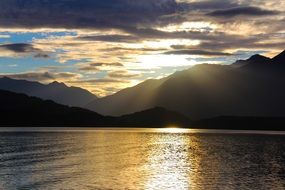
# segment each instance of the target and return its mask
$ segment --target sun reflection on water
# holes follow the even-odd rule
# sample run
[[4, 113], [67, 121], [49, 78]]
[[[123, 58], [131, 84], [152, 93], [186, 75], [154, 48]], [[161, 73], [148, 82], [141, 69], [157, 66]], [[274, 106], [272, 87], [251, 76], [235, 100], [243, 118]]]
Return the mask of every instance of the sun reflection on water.
[[179, 126], [172, 125], [170, 126], [165, 127], [167, 128], [163, 128], [159, 129], [159, 132], [172, 133], [184, 133], [188, 132], [188, 133], [192, 131], [191, 129], [180, 128]]
[[[183, 133], [186, 129], [176, 128], [173, 125], [171, 128], [157, 129], [151, 133], [147, 132], [134, 133], [132, 132], [126, 134], [113, 132], [104, 137], [104, 133], [98, 133], [96, 136], [90, 135], [85, 136], [86, 142], [89, 142], [86, 148], [86, 162], [81, 164], [85, 166], [86, 175], [85, 178], [100, 186], [111, 187], [116, 189], [116, 187], [126, 187], [130, 189], [143, 189], [158, 190], [177, 189], [181, 190], [186, 189], [194, 189], [195, 184], [192, 184], [193, 178], [195, 182], [195, 173], [193, 172], [197, 166], [196, 158], [191, 151], [190, 147], [194, 148], [197, 147], [195, 138]], [[106, 186], [109, 182], [113, 186]], [[99, 154], [102, 150], [103, 152]]]

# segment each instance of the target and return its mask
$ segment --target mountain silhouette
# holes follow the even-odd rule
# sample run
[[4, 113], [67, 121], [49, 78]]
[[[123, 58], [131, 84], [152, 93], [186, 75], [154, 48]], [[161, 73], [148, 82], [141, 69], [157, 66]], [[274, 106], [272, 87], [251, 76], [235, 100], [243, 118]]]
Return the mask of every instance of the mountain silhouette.
[[187, 127], [190, 123], [190, 119], [180, 114], [161, 108], [155, 108], [138, 113], [136, 113], [120, 117], [115, 117], [103, 116], [94, 112], [81, 108], [62, 105], [56, 103], [50, 100], [42, 100], [42, 99], [12, 92], [0, 90], [0, 127], [163, 127], [171, 125], [177, 125]]
[[284, 60], [285, 62], [285, 49], [284, 51], [276, 56], [272, 59], [272, 62], [276, 64], [285, 64]]
[[[273, 117], [281, 117], [285, 116], [285, 90], [283, 87], [285, 83], [285, 52], [282, 53], [271, 59], [258, 55], [253, 56], [248, 60], [236, 62], [232, 65], [221, 65], [205, 64], [197, 65], [187, 70], [177, 72], [165, 78], [157, 80], [148, 80], [134, 87], [122, 90], [112, 95], [98, 99], [88, 104], [87, 108], [102, 114], [117, 116], [136, 112], [155, 107], [161, 107], [178, 112], [197, 120], [205, 118], [212, 118], [225, 115], [234, 116]], [[237, 66], [240, 62], [243, 65]]]
[[145, 128], [158, 126], [171, 127], [181, 126], [188, 127], [191, 123], [190, 119], [187, 117], [179, 113], [167, 110], [161, 107], [158, 107], [154, 108], [142, 111], [127, 115], [122, 116], [118, 118], [118, 123], [126, 127], [134, 126], [139, 127], [145, 127]]
[[237, 67], [239, 67], [256, 65], [257, 64], [260, 68], [261, 64], [269, 64], [271, 61], [271, 59], [267, 57], [257, 54], [252, 56], [249, 59], [245, 60], [238, 60], [230, 66]]
[[52, 100], [56, 102], [64, 105], [82, 107], [89, 103], [97, 98], [95, 95], [86, 90], [76, 87], [67, 87], [64, 83], [54, 82], [46, 85], [38, 82], [34, 82], [23, 80], [17, 80], [6, 77], [2, 77], [4, 78], [0, 78], [0, 89], [14, 92], [19, 93], [23, 93], [32, 96], [38, 97], [42, 99], [48, 100]]
[[63, 105], [58, 104], [50, 100], [42, 100], [38, 98], [12, 92], [0, 90], [0, 112], [1, 116], [0, 121], [1, 126], [15, 126], [19, 127], [26, 126], [60, 126], [64, 125], [75, 126], [82, 126], [97, 123], [99, 124], [106, 123], [108, 118], [107, 118], [91, 111], [80, 108], [70, 107]]

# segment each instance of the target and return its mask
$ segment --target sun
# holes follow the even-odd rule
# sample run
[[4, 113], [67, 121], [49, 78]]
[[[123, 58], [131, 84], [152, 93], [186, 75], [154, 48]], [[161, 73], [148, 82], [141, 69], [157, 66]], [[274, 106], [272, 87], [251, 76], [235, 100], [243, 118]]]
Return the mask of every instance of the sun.
[[166, 126], [166, 128], [160, 129], [160, 132], [169, 133], [186, 133], [190, 131], [189, 129], [181, 128], [177, 125], [168, 125], [170, 126]]

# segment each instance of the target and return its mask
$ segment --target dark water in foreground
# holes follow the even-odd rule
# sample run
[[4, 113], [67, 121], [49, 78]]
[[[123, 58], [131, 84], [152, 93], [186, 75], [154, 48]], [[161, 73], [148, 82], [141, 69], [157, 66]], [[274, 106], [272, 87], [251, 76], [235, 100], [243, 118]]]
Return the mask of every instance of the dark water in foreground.
[[199, 133], [189, 130], [151, 130], [118, 131], [114, 130], [37, 132], [0, 132], [0, 189], [28, 189], [78, 189], [83, 190], [96, 189], [156, 189], [160, 190], [171, 189], [285, 189], [285, 136], [277, 135], [232, 134], [225, 132], [224, 134], [203, 132]]

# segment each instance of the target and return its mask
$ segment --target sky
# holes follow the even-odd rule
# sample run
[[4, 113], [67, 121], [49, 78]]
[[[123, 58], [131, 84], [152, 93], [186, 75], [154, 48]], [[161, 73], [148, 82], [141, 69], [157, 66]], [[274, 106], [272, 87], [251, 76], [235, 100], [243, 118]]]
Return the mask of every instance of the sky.
[[112, 94], [127, 87], [133, 86], [145, 80], [162, 78], [177, 71], [189, 68], [194, 65], [203, 63], [216, 64], [229, 64], [238, 59], [245, 59], [257, 53], [272, 57], [285, 49], [285, 0], [279, 0], [124, 0], [8, 0], [1, 0], [0, 7], [0, 76], [6, 76], [17, 79], [22, 79], [47, 83], [55, 81], [63, 82], [70, 86], [78, 86], [86, 89], [101, 97]]

